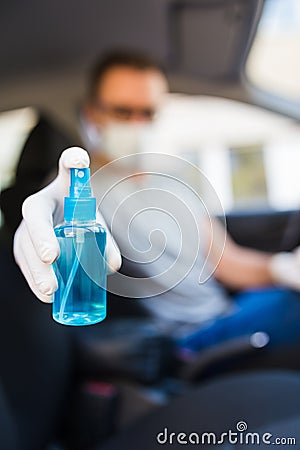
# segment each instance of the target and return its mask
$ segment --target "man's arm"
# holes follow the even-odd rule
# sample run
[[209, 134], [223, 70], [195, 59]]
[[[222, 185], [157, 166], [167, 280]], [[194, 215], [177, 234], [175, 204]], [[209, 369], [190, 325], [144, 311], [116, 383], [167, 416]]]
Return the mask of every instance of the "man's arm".
[[226, 233], [222, 224], [218, 220], [214, 219], [212, 225], [208, 221], [205, 225], [206, 241], [210, 247], [209, 261], [216, 267], [215, 276], [218, 280], [227, 286], [234, 289], [243, 289], [251, 287], [269, 285], [274, 283], [274, 279], [271, 270], [271, 265], [272, 255], [260, 251], [247, 248], [236, 244], [230, 236]]

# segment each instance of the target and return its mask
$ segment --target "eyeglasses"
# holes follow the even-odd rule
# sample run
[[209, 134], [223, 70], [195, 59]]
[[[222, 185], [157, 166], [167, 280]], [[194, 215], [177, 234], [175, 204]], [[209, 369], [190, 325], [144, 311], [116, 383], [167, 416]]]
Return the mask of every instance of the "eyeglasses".
[[156, 117], [157, 111], [153, 108], [134, 108], [128, 107], [124, 105], [105, 105], [102, 103], [95, 103], [95, 106], [101, 111], [105, 112], [109, 114], [114, 118], [119, 120], [126, 121], [136, 118], [145, 119], [143, 120], [151, 121]]

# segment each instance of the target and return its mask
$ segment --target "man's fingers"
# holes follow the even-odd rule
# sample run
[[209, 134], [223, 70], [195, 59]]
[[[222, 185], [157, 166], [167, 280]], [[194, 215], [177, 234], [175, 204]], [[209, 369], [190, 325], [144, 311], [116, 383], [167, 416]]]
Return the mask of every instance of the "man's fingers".
[[70, 182], [69, 177], [69, 168], [88, 168], [90, 164], [90, 159], [88, 153], [83, 149], [79, 147], [72, 147], [65, 150], [61, 155], [59, 162], [59, 169], [58, 178], [68, 187]]
[[103, 217], [99, 211], [100, 210], [97, 210], [96, 215], [96, 219], [97, 223], [101, 224], [106, 230], [107, 234], [107, 244], [106, 248], [107, 258], [109, 273], [112, 273], [117, 271], [120, 269], [122, 262], [120, 251], [107, 226]]
[[35, 284], [32, 278], [31, 273], [27, 264], [26, 260], [24, 259], [20, 267], [23, 274], [30, 288], [35, 295], [38, 299], [45, 303], [52, 303], [53, 301], [53, 296], [51, 295], [42, 294], [38, 289]]
[[26, 227], [28, 234], [37, 254], [42, 262], [50, 264], [59, 256], [59, 245], [53, 229], [53, 215], [55, 208], [55, 204], [54, 200], [44, 195], [42, 190], [40, 192], [29, 197], [24, 202], [22, 208], [22, 212], [24, 220], [20, 227]]
[[293, 253], [286, 252], [282, 252], [272, 256], [270, 262], [270, 270], [274, 281], [279, 284], [296, 290], [300, 290], [300, 267], [299, 262], [297, 258]]
[[[46, 195], [48, 199], [50, 198], [55, 202], [54, 209], [56, 210], [58, 207], [61, 213], [63, 205], [63, 200], [65, 196], [69, 196], [70, 176], [69, 168], [85, 168], [89, 167], [90, 161], [88, 153], [83, 149], [79, 147], [71, 147], [63, 151], [59, 160], [59, 169], [58, 174], [54, 181], [37, 194], [42, 194]], [[56, 211], [52, 211], [55, 213]]]
[[15, 235], [14, 242], [14, 254], [16, 261], [20, 268], [29, 286], [33, 292], [41, 301], [49, 303], [52, 302], [52, 294], [57, 288], [57, 281], [52, 266], [41, 262], [36, 253], [25, 226], [20, 226]]

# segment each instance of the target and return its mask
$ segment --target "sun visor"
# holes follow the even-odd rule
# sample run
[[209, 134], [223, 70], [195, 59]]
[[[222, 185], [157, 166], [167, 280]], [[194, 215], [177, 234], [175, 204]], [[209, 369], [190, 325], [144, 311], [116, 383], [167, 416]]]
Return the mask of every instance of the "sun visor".
[[220, 81], [237, 79], [239, 75], [255, 33], [263, 7], [264, 1], [250, 0], [178, 0], [169, 7], [169, 20], [170, 42], [172, 42], [172, 48], [170, 61], [172, 72], [185, 76]]

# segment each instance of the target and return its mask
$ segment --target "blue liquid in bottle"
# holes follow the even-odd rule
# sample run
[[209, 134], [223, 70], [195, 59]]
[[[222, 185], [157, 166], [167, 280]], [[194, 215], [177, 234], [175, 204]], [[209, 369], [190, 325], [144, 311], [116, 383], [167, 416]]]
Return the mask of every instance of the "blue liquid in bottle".
[[96, 211], [96, 200], [91, 195], [91, 190], [89, 182], [89, 169], [70, 169], [71, 176], [70, 197], [66, 197], [64, 210], [65, 222], [54, 229], [60, 246], [60, 256], [54, 264], [54, 270], [58, 280], [58, 288], [54, 295], [53, 307], [52, 312], [54, 320], [62, 324], [79, 326], [93, 324], [104, 320], [106, 316], [106, 279], [107, 273], [106, 252], [106, 230], [95, 221]]

